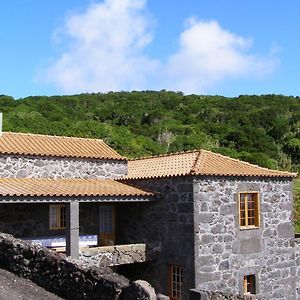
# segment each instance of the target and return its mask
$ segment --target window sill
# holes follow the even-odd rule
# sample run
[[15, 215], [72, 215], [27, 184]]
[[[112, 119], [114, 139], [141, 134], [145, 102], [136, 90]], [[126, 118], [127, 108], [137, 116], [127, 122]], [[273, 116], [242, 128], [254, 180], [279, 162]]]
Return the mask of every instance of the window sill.
[[261, 228], [258, 226], [246, 226], [244, 227], [240, 227], [241, 232], [242, 231], [247, 230], [256, 230]]

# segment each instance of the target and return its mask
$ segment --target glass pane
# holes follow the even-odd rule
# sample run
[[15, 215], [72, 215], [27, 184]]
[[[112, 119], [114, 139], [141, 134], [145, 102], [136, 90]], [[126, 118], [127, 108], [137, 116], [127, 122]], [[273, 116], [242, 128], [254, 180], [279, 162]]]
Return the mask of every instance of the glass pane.
[[240, 201], [240, 209], [243, 210], [245, 209], [245, 202], [244, 201]]
[[254, 210], [248, 210], [248, 216], [249, 218], [254, 217]]
[[254, 218], [248, 218], [248, 225], [253, 226], [251, 225], [255, 225], [255, 221]]
[[248, 209], [254, 209], [254, 202], [252, 201], [248, 201]]

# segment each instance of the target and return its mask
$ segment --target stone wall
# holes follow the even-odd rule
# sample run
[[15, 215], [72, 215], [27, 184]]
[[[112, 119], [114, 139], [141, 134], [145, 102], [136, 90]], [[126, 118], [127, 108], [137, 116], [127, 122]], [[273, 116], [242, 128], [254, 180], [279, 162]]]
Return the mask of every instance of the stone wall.
[[85, 247], [80, 249], [80, 259], [87, 262], [94, 264], [97, 266], [116, 266], [126, 264], [138, 263], [142, 263], [149, 259], [149, 256], [147, 252], [146, 244], [129, 244], [127, 245], [117, 245], [111, 246], [91, 247], [93, 248]]
[[299, 300], [300, 300], [300, 237], [295, 239], [295, 243], [296, 261], [296, 277], [297, 275], [296, 284], [296, 299]]
[[135, 185], [162, 193], [162, 197], [154, 203], [146, 203], [127, 205], [128, 204], [120, 205], [117, 214], [117, 231], [122, 243], [145, 243], [149, 245], [152, 243], [160, 244], [161, 255], [157, 260], [139, 267], [135, 265], [128, 266], [124, 273], [129, 276], [136, 276], [144, 279], [150, 282], [159, 293], [168, 294], [168, 277], [169, 265], [178, 265], [183, 267], [184, 276], [183, 291], [184, 292], [183, 299], [188, 299], [189, 289], [194, 288], [194, 235], [193, 212], [193, 184], [192, 177], [176, 177], [172, 178], [166, 178], [130, 181]]
[[[196, 288], [215, 291], [219, 290], [235, 294], [243, 294], [243, 275], [256, 274], [257, 299], [295, 299], [295, 274], [296, 270], [295, 259], [294, 234], [292, 223], [292, 186], [290, 180], [238, 178], [197, 177], [194, 183], [195, 219], [195, 254], [196, 276]], [[240, 230], [239, 221], [238, 192], [258, 191], [260, 196], [261, 224], [259, 229]]]
[[111, 269], [103, 267], [94, 267], [85, 263], [36, 245], [32, 245], [21, 240], [18, 240], [7, 234], [0, 233], [0, 267], [16, 274], [22, 277], [27, 278], [49, 291], [65, 299], [80, 300], [149, 300], [156, 300], [156, 295], [154, 289], [146, 282], [141, 280], [130, 283], [128, 279], [115, 273], [113, 273]]
[[97, 178], [101, 179], [108, 178], [118, 178], [127, 174], [127, 161], [94, 159], [70, 158], [35, 156], [0, 155], [0, 177], [11, 178], [51, 178], [55, 179], [64, 178]]
[[189, 300], [253, 300], [256, 298], [249, 296], [243, 296], [230, 294], [219, 291], [209, 291], [193, 289], [191, 290], [190, 291], [190, 296]]
[[[52, 236], [65, 234], [65, 230], [49, 230], [49, 204], [43, 203], [38, 203], [26, 204], [22, 203], [8, 204], [0, 204], [0, 232], [10, 233], [19, 238], [34, 237]], [[99, 204], [95, 203], [80, 203], [80, 234], [98, 234], [98, 208]]]
[[0, 267], [16, 274], [22, 277], [27, 278], [51, 292], [66, 299], [119, 299], [122, 289], [129, 286], [129, 281], [124, 277], [112, 273], [112, 271], [106, 268], [92, 268], [71, 258], [67, 258], [64, 254], [60, 254], [35, 245], [31, 245], [23, 241], [14, 239], [13, 237], [5, 234], [0, 234]]

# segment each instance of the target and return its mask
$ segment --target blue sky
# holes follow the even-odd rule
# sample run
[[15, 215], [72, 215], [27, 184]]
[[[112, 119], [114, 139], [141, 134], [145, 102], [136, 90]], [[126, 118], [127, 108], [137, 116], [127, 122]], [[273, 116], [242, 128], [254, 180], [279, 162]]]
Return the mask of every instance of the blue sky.
[[300, 58], [300, 43], [299, 39], [300, 19], [297, 15], [300, 9], [300, 1], [242, 0], [163, 0], [107, 0], [103, 1], [77, 0], [51, 0], [46, 1], [26, 0], [3, 0], [0, 4], [0, 94], [12, 95], [16, 98], [37, 95], [71, 94], [85, 92], [101, 92], [125, 90], [165, 89], [200, 94], [218, 94], [228, 96], [236, 96], [240, 94], [259, 94], [272, 93], [288, 95], [300, 95]]

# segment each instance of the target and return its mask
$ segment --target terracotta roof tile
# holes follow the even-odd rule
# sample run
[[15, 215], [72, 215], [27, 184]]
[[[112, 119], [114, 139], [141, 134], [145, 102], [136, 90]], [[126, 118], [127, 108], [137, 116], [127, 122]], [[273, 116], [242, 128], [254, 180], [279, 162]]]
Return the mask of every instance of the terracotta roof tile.
[[188, 175], [204, 175], [227, 176], [253, 176], [276, 177], [296, 177], [297, 173], [292, 173], [268, 169], [235, 159], [205, 150], [196, 150], [194, 151], [177, 153], [160, 156], [157, 156], [132, 160], [128, 162], [128, 174], [124, 179], [151, 178]]
[[0, 196], [60, 196], [64, 197], [75, 196], [88, 196], [92, 197], [97, 196], [101, 197], [106, 196], [154, 196], [154, 193], [137, 188], [133, 186], [112, 180], [107, 179], [103, 180], [95, 179], [56, 179], [18, 178], [19, 179], [11, 178], [0, 178]]
[[65, 137], [33, 134], [15, 133], [8, 133], [4, 132], [0, 137], [0, 153], [3, 154], [29, 155], [40, 156], [72, 157], [85, 158], [110, 159], [121, 160], [125, 160], [125, 158], [120, 155], [100, 139], [94, 139], [70, 137]]

